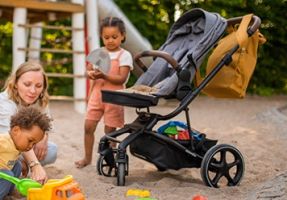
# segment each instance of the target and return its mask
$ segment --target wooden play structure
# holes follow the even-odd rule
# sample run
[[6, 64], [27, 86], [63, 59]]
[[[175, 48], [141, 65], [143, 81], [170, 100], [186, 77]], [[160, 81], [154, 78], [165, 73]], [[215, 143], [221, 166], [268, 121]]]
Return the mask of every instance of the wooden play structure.
[[[86, 106], [86, 102], [87, 80], [85, 74], [85, 67], [86, 63], [85, 58], [89, 52], [100, 47], [98, 28], [99, 20], [107, 16], [115, 16], [119, 17], [125, 22], [127, 31], [127, 39], [124, 45], [126, 49], [133, 53], [139, 52], [144, 50], [151, 49], [151, 46], [147, 40], [143, 38], [112, 0], [8, 0], [0, 0], [0, 17], [13, 21], [13, 63], [12, 70], [14, 70], [22, 63], [29, 59], [40, 60], [40, 52], [72, 54], [73, 74], [47, 73], [48, 77], [65, 78], [73, 78], [74, 82], [73, 93], [74, 97], [51, 96], [51, 100], [70, 100], [74, 101], [74, 105], [75, 110], [81, 113], [85, 112]], [[41, 48], [42, 29], [61, 30], [72, 31], [72, 49], [57, 49]], [[45, 25], [47, 21], [57, 20], [63, 18], [70, 18], [72, 22], [70, 27], [64, 26], [57, 26]], [[136, 69], [134, 73], [140, 73]], [[87, 40], [88, 45], [84, 46]]]

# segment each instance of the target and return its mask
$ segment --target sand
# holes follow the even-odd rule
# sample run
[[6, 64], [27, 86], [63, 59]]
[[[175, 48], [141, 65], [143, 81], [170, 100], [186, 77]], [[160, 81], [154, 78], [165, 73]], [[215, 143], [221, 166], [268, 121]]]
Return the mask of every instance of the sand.
[[[278, 96], [276, 97], [248, 97], [242, 100], [227, 100], [198, 97], [190, 104], [190, 114], [192, 127], [207, 134], [208, 138], [218, 139], [220, 143], [230, 144], [239, 149], [245, 160], [245, 172], [244, 177], [240, 185], [235, 187], [227, 187], [216, 189], [205, 186], [201, 178], [199, 169], [194, 168], [159, 172], [153, 165], [130, 155], [129, 175], [126, 179], [126, 184], [123, 188], [116, 186], [116, 178], [100, 176], [97, 173], [96, 164], [98, 156], [97, 149], [99, 140], [103, 135], [103, 127], [102, 122], [96, 131], [96, 139], [92, 164], [82, 169], [77, 169], [73, 162], [83, 157], [83, 137], [84, 115], [73, 111], [73, 104], [69, 102], [51, 102], [51, 111], [54, 121], [56, 133], [50, 135], [50, 140], [54, 141], [59, 147], [58, 158], [56, 163], [45, 167], [50, 179], [62, 178], [66, 175], [72, 175], [79, 184], [87, 200], [106, 200], [137, 199], [133, 197], [125, 197], [127, 190], [132, 188], [145, 189], [151, 191], [151, 197], [161, 200], [188, 200], [198, 194], [205, 196], [210, 200], [251, 199], [287, 199], [287, 167], [286, 163], [287, 155], [287, 121], [286, 110], [287, 96]], [[165, 114], [172, 111], [176, 106], [178, 102], [162, 100], [158, 106], [153, 108], [153, 112]], [[133, 108], [126, 108], [126, 123], [132, 122], [137, 116]], [[183, 113], [172, 120], [184, 120]]]

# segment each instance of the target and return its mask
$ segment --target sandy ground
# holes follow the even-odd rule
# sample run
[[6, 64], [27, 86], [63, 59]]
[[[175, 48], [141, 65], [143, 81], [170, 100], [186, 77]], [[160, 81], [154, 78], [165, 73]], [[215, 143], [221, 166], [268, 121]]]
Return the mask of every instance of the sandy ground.
[[[101, 123], [96, 132], [96, 140], [92, 165], [79, 170], [75, 167], [74, 161], [83, 157], [83, 135], [84, 115], [73, 111], [73, 103], [51, 102], [51, 111], [54, 119], [56, 134], [51, 134], [50, 139], [59, 145], [58, 159], [55, 164], [46, 167], [48, 174], [50, 178], [62, 178], [66, 175], [73, 175], [74, 179], [79, 183], [87, 199], [92, 200], [106, 200], [137, 199], [133, 197], [125, 197], [126, 190], [134, 188], [151, 190], [151, 197], [161, 200], [183, 200], [190, 199], [197, 194], [205, 195], [209, 200], [264, 199], [287, 199], [287, 167], [286, 163], [287, 155], [287, 114], [286, 110], [287, 96], [283, 97], [248, 97], [243, 100], [223, 100], [200, 97], [196, 98], [190, 105], [190, 114], [192, 127], [207, 134], [209, 138], [218, 139], [220, 143], [231, 144], [238, 148], [245, 158], [245, 174], [240, 186], [216, 189], [205, 186], [201, 179], [199, 169], [193, 168], [189, 169], [171, 170], [164, 172], [158, 172], [153, 165], [130, 155], [129, 175], [126, 179], [126, 186], [122, 187], [116, 186], [116, 178], [111, 178], [98, 175], [96, 169], [98, 140], [103, 136], [103, 127]], [[165, 114], [173, 110], [178, 103], [163, 100], [158, 106], [153, 108], [153, 112]], [[126, 123], [134, 120], [136, 116], [135, 109], [126, 108]], [[184, 121], [183, 113], [173, 119]]]

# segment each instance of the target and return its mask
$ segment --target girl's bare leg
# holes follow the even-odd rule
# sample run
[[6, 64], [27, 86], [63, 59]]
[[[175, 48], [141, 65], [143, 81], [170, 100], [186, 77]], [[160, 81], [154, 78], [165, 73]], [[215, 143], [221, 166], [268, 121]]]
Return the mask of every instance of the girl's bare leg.
[[75, 162], [75, 164], [77, 168], [82, 168], [90, 164], [91, 164], [93, 151], [94, 141], [94, 133], [96, 129], [98, 122], [93, 120], [85, 120], [85, 127], [84, 142], [85, 154], [84, 158]]
[[[104, 129], [105, 133], [106, 134], [107, 134], [116, 130], [116, 128], [107, 126], [106, 124], [105, 126], [105, 131]], [[113, 148], [117, 147], [116, 146], [116, 143], [114, 142], [110, 142], [110, 146]]]

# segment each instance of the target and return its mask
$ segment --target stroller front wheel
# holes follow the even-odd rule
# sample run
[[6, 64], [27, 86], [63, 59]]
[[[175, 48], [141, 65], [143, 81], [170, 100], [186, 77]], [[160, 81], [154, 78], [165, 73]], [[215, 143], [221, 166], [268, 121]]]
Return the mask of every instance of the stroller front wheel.
[[127, 164], [123, 163], [119, 163], [117, 169], [117, 185], [119, 186], [123, 186], [125, 185], [125, 181], [126, 169], [125, 171], [126, 166], [125, 165]]
[[242, 155], [239, 150], [232, 146], [227, 144], [222, 144], [211, 147], [205, 154], [201, 163], [201, 175], [202, 179], [207, 186], [214, 187], [218, 188], [224, 186], [235, 186], [239, 184], [242, 179], [244, 172], [244, 160]]
[[128, 175], [129, 160], [129, 156], [127, 155], [125, 150], [121, 149], [118, 149], [117, 153], [116, 166], [117, 184], [117, 186], [124, 186], [125, 184], [125, 176]]

